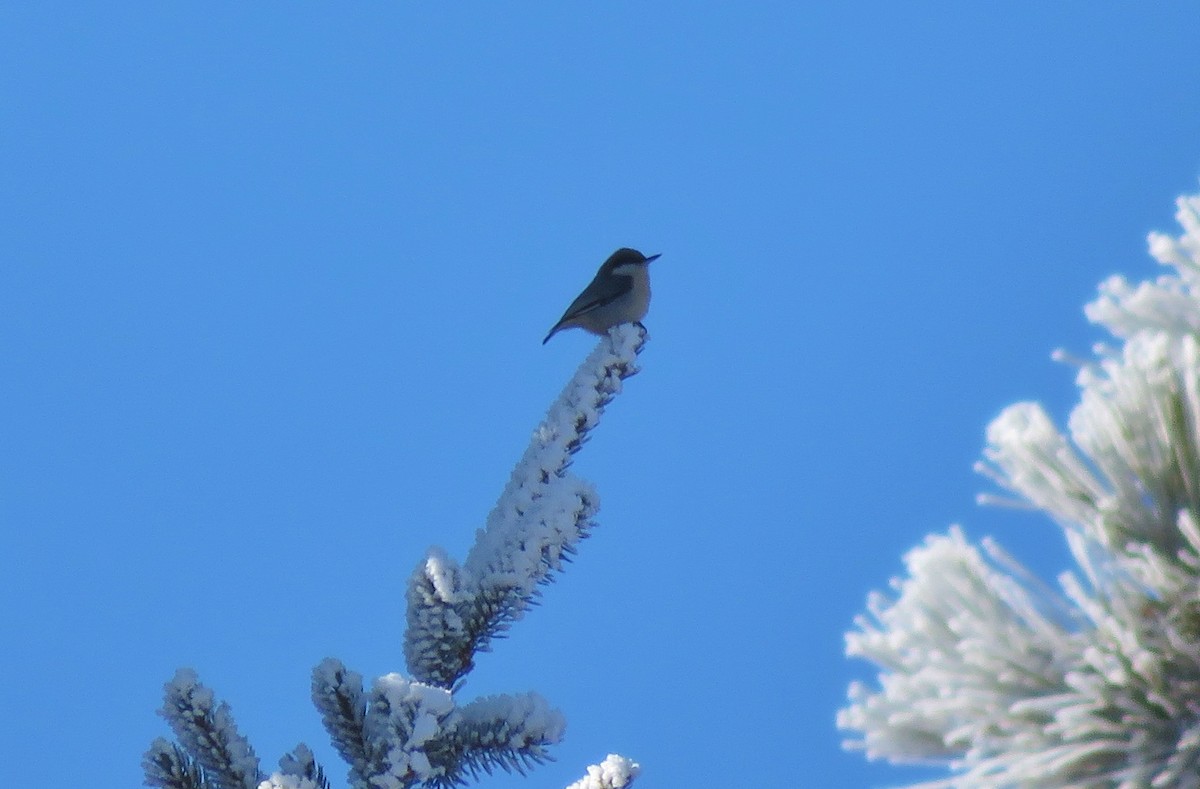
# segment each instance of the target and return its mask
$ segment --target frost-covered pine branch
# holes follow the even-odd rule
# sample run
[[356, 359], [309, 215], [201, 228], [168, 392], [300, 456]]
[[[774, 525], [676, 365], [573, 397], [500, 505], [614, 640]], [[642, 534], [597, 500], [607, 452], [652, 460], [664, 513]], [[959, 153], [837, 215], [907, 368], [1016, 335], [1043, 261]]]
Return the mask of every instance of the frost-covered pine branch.
[[640, 772], [640, 767], [637, 763], [616, 754], [609, 754], [604, 761], [597, 765], [588, 766], [588, 774], [583, 778], [567, 787], [567, 789], [622, 789], [631, 785]]
[[405, 651], [410, 674], [428, 684], [450, 688], [471, 669], [473, 657], [523, 615], [540, 590], [575, 552], [577, 544], [587, 535], [598, 507], [598, 496], [590, 484], [568, 473], [572, 455], [582, 447], [589, 431], [597, 425], [604, 406], [620, 391], [621, 380], [636, 372], [636, 359], [645, 335], [627, 323], [612, 331], [611, 342], [601, 342], [567, 385], [535, 434], [461, 567], [439, 549], [432, 549], [415, 571], [408, 589], [408, 626], [405, 637]]
[[[192, 767], [198, 766], [202, 786], [218, 789], [256, 789], [261, 779], [258, 760], [247, 740], [238, 732], [228, 705], [216, 701], [211, 691], [200, 683], [195, 673], [188, 669], [180, 669], [165, 687], [165, 700], [160, 712], [167, 720], [176, 735], [180, 746], [191, 759]], [[165, 754], [164, 741], [156, 741], [146, 760], [156, 755], [160, 758]], [[168, 786], [164, 783], [151, 785]]]
[[169, 789], [205, 789], [211, 785], [205, 781], [202, 769], [180, 746], [171, 743], [163, 738], [157, 738], [143, 758], [143, 769], [147, 785]]
[[949, 765], [950, 777], [919, 786], [970, 789], [1010, 787], [1200, 787], [1200, 196], [1178, 200], [1182, 236], [1150, 235], [1150, 252], [1173, 273], [1133, 287], [1120, 277], [1110, 278], [1086, 313], [1124, 343], [1119, 348], [1099, 348], [1096, 361], [1083, 365], [1077, 379], [1081, 396], [1064, 432], [1033, 402], [1008, 407], [990, 426], [981, 470], [1025, 504], [1042, 510], [1063, 528], [1078, 569], [1060, 575], [1058, 592], [1043, 584], [991, 540], [976, 548], [955, 528], [946, 536], [933, 536], [906, 557], [907, 577], [893, 582], [893, 596], [875, 595], [847, 638], [847, 653], [869, 659], [879, 667], [878, 688], [855, 682], [838, 725], [860, 734], [847, 744], [893, 762], [934, 762]]
[[[354, 789], [442, 788], [461, 785], [497, 769], [520, 772], [551, 758], [549, 748], [561, 740], [566, 726], [563, 716], [538, 694], [497, 695], [462, 703], [457, 695], [478, 654], [520, 618], [593, 527], [599, 499], [591, 485], [567, 472], [571, 461], [626, 378], [637, 372], [636, 360], [645, 340], [644, 328], [627, 324], [612, 328], [578, 370], [542, 422], [464, 562], [460, 565], [439, 548], [431, 549], [410, 578], [404, 648], [410, 676], [384, 674], [365, 690], [362, 676], [330, 657], [313, 669], [312, 698], [337, 751], [349, 765], [349, 785]], [[330, 789], [326, 774], [303, 743], [280, 760], [280, 770], [265, 777], [249, 743], [238, 733], [228, 706], [218, 702], [192, 671], [184, 669], [168, 684], [163, 711], [179, 742], [156, 740], [142, 762], [148, 785], [168, 789]], [[604, 789], [630, 786], [639, 766], [613, 754], [573, 787]]]

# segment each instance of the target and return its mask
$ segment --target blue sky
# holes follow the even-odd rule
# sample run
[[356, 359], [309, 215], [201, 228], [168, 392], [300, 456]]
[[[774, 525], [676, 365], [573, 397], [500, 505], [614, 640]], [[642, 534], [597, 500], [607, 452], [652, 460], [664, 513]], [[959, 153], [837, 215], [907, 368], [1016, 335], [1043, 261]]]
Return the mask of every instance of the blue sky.
[[11, 3], [0, 9], [0, 511], [6, 783], [23, 787], [60, 775], [101, 788], [139, 785], [141, 752], [167, 728], [153, 712], [174, 669], [189, 665], [228, 703], [267, 765], [303, 739], [340, 781], [344, 773], [308, 699], [311, 668], [331, 654], [369, 677], [402, 669], [403, 584], [429, 544], [462, 558], [540, 417], [594, 342], [578, 331], [539, 341], [602, 260], [619, 245], [659, 253], [644, 361], [574, 466], [602, 493], [601, 528], [536, 610], [480, 661], [464, 695], [537, 690], [567, 714], [568, 739], [532, 780], [494, 779], [484, 786], [564, 786], [611, 750], [642, 762], [645, 786], [880, 786], [918, 775], [843, 753], [833, 719], [849, 682], [874, 672], [842, 657], [842, 634], [925, 534], [959, 522], [974, 538], [989, 534], [1047, 575], [1068, 561], [1058, 531], [1037, 516], [975, 507], [988, 482], [972, 473], [988, 420], [1012, 401], [1039, 398], [1062, 421], [1074, 399], [1072, 371], [1048, 359], [1056, 346], [1084, 355], [1098, 338], [1080, 309], [1106, 275], [1155, 276], [1144, 235], [1173, 228], [1173, 198], [1195, 189], [1200, 172], [1199, 23], [1193, 3], [766, 3], [710, 9], [682, 3], [528, 4], [261, 4]]

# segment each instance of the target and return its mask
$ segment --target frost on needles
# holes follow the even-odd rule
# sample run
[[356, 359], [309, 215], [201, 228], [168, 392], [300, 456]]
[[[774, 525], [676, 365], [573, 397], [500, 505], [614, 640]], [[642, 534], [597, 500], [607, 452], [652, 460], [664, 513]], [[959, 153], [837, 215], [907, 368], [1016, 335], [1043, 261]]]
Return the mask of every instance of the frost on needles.
[[878, 688], [855, 682], [837, 722], [859, 735], [847, 744], [893, 762], [935, 762], [949, 766], [949, 778], [913, 786], [967, 789], [1030, 787], [1200, 788], [1200, 196], [1178, 200], [1181, 236], [1150, 235], [1150, 253], [1171, 272], [1135, 286], [1118, 276], [1105, 281], [1086, 315], [1112, 333], [1118, 344], [1098, 347], [1096, 359], [1081, 366], [1077, 381], [1081, 395], [1063, 432], [1037, 403], [1009, 406], [989, 427], [981, 470], [1016, 497], [1009, 502], [1044, 511], [1064, 532], [1078, 568], [1060, 575], [1058, 590], [1042, 584], [991, 540], [974, 546], [956, 529], [930, 537], [906, 556], [907, 577], [893, 582], [893, 596], [875, 595], [847, 638], [847, 652], [879, 666]]
[[[612, 328], [578, 370], [548, 412], [461, 566], [439, 548], [431, 549], [410, 578], [407, 596], [407, 629], [403, 643], [409, 676], [390, 673], [365, 686], [362, 676], [333, 658], [325, 659], [313, 672], [312, 697], [338, 753], [348, 763], [351, 789], [437, 789], [461, 785], [499, 768], [519, 772], [551, 758], [548, 748], [561, 740], [565, 726], [563, 715], [538, 694], [497, 695], [464, 701], [458, 695], [477, 655], [521, 617], [593, 528], [599, 500], [591, 485], [568, 472], [571, 461], [626, 378], [635, 373], [646, 332], [639, 326], [627, 324]], [[228, 705], [218, 701], [190, 669], [181, 669], [168, 684], [161, 712], [176, 735], [176, 743], [158, 738], [143, 759], [147, 785], [164, 789], [329, 789], [331, 783], [308, 747], [302, 744], [279, 761], [279, 770], [266, 774], [247, 739], [239, 733]], [[612, 753], [570, 789], [620, 789], [631, 785], [640, 770], [636, 763]]]

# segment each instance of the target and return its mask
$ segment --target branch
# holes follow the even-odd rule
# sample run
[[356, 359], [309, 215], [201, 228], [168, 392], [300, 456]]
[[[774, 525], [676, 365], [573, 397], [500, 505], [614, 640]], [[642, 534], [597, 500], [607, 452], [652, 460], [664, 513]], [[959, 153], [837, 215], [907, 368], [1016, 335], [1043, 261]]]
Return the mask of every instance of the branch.
[[203, 771], [188, 755], [184, 750], [162, 738], [157, 738], [144, 756], [142, 765], [145, 776], [145, 785], [165, 789], [209, 789], [209, 784], [204, 780]]
[[533, 438], [461, 568], [439, 549], [432, 549], [411, 578], [407, 596], [408, 608], [405, 653], [410, 673], [421, 682], [452, 689], [472, 669], [474, 656], [519, 619], [538, 595], [538, 586], [547, 583], [576, 550], [577, 542], [587, 536], [598, 508], [598, 496], [589, 484], [567, 473], [572, 458], [598, 423], [605, 406], [621, 391], [621, 380], [637, 372], [636, 359], [646, 339], [641, 326], [626, 324], [613, 328], [580, 367], [533, 434]]
[[[164, 706], [160, 711], [175, 733], [183, 749], [202, 769], [203, 782], [214, 789], [256, 789], [262, 778], [259, 772], [259, 762], [248, 742], [238, 732], [228, 705], [223, 702], [215, 706], [212, 692], [200, 683], [196, 674], [191, 669], [179, 669], [171, 682], [166, 684]], [[148, 756], [163, 754], [162, 747], [153, 750]]]
[[327, 658], [313, 670], [312, 699], [321, 715], [322, 721], [337, 751], [350, 766], [350, 784], [357, 789], [366, 788], [370, 758], [365, 729], [366, 702], [364, 698], [361, 675], [348, 669], [337, 659]]
[[570, 785], [566, 789], [626, 789], [633, 784], [634, 780], [640, 773], [640, 765], [624, 757], [614, 754], [609, 754], [605, 760], [598, 765], [592, 765], [588, 767], [588, 775]]

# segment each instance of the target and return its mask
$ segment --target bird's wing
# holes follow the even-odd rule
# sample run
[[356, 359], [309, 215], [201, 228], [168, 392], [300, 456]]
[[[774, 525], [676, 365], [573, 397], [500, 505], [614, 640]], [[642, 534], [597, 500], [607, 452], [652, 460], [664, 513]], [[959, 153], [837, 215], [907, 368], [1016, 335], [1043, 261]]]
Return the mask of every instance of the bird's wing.
[[580, 316], [605, 305], [630, 292], [633, 287], [633, 278], [628, 276], [610, 276], [601, 284], [597, 285], [594, 281], [567, 309], [564, 313], [560, 323], [569, 319]]
[[633, 278], [626, 276], [609, 276], [603, 284], [597, 285], [595, 279], [571, 304], [543, 341], [543, 345], [556, 333], [573, 320], [591, 311], [601, 307], [630, 292], [633, 287]]

